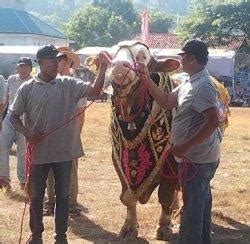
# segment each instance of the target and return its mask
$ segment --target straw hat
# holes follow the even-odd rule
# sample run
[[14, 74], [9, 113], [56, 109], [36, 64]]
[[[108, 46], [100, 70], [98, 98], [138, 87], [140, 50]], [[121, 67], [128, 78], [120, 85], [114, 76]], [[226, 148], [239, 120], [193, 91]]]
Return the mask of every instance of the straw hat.
[[73, 62], [73, 66], [72, 68], [76, 69], [80, 67], [80, 59], [78, 55], [68, 47], [60, 47], [56, 49], [60, 52], [59, 53], [65, 54], [67, 57], [68, 58], [72, 60]]
[[99, 71], [100, 65], [100, 61], [98, 57], [96, 56], [90, 56], [86, 58], [85, 63], [84, 63], [87, 68], [91, 71], [95, 73], [97, 73], [98, 69]]

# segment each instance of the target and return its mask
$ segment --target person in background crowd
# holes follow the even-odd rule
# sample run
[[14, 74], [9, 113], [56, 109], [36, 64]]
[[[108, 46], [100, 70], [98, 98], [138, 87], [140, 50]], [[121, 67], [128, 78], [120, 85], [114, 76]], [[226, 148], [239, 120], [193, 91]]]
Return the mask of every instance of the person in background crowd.
[[[24, 136], [13, 127], [10, 121], [10, 115], [8, 111], [3, 121], [2, 126], [2, 131], [0, 139], [0, 187], [5, 187], [10, 190], [10, 176], [9, 157], [9, 153], [14, 142], [16, 142], [17, 148], [17, 176], [19, 180], [21, 189], [24, 189], [25, 181], [25, 158], [26, 144]], [[30, 74], [32, 70], [32, 62], [30, 58], [26, 57], [21, 57], [17, 63], [17, 74], [13, 75], [9, 77], [7, 82], [5, 94], [5, 100], [4, 102], [5, 110], [7, 110], [7, 106], [9, 106], [13, 103], [16, 92], [21, 85], [26, 81], [32, 78]]]
[[245, 97], [245, 93], [246, 93], [244, 88], [242, 86], [240, 82], [236, 82], [235, 91], [236, 99], [244, 99]]
[[[58, 73], [62, 76], [72, 76], [75, 69], [79, 68], [80, 64], [80, 60], [79, 56], [75, 53], [68, 47], [61, 47], [57, 49], [62, 55], [58, 60]], [[78, 160], [77, 158], [72, 161], [71, 181], [70, 190], [70, 215], [79, 215], [82, 209], [78, 205], [77, 201], [78, 189]], [[44, 215], [53, 215], [54, 211], [55, 202], [54, 195], [54, 180], [53, 175], [51, 170], [47, 182], [47, 189], [48, 201], [45, 202], [44, 207]], [[83, 112], [87, 105], [87, 98], [83, 98], [78, 101], [77, 106], [77, 111], [80, 115], [78, 118], [80, 133], [84, 123], [85, 112], [81, 113]]]
[[[3, 76], [1, 74], [0, 76], [0, 115], [3, 115], [5, 108], [5, 96], [6, 82]], [[2, 129], [2, 118], [0, 118], [0, 133]]]

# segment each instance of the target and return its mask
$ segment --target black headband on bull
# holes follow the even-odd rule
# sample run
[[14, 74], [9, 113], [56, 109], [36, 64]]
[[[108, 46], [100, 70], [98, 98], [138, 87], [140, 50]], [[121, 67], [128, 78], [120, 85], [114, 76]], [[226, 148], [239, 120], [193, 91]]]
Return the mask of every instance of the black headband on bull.
[[123, 49], [123, 48], [128, 50], [130, 52], [131, 56], [132, 57], [134, 62], [136, 62], [133, 54], [131, 50], [131, 47], [138, 45], [141, 45], [147, 48], [149, 52], [150, 52], [150, 51], [149, 47], [145, 44], [141, 42], [135, 42], [134, 44], [130, 45], [128, 45], [124, 44], [119, 46], [119, 48], [116, 53], [115, 56], [116, 57], [118, 52], [122, 49]]

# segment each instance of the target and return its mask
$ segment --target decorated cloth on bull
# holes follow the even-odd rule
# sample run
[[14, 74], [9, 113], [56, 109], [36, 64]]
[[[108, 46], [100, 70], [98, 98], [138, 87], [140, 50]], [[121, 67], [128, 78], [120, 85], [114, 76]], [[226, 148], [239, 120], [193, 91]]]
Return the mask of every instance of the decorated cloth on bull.
[[[113, 153], [113, 158], [121, 173], [123, 178], [131, 192], [138, 197], [142, 195], [146, 191], [148, 187], [158, 175], [167, 151], [171, 145], [170, 134], [172, 117], [173, 115], [171, 111], [163, 110], [150, 96], [149, 109], [145, 108], [134, 120], [136, 131], [130, 131], [127, 123], [123, 121], [115, 103], [117, 98], [113, 95], [112, 99], [111, 122], [110, 128]], [[167, 74], [160, 73], [152, 75], [152, 79], [158, 83], [160, 88], [169, 93], [172, 89], [172, 85]]]
[[218, 80], [211, 76], [211, 79], [215, 87], [218, 91], [219, 92], [218, 99], [218, 107], [220, 115], [220, 119], [221, 118], [219, 127], [223, 136], [225, 130], [228, 126], [229, 124], [228, 117], [230, 113], [229, 109], [230, 97], [227, 88], [225, 88], [223, 84], [218, 81]]

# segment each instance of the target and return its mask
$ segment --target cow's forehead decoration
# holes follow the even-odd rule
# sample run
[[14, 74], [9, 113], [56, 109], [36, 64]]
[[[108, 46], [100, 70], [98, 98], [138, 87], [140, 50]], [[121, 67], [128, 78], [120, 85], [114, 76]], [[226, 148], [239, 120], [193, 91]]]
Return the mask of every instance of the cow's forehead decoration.
[[134, 70], [137, 64], [141, 63], [147, 66], [151, 59], [150, 51], [148, 47], [144, 44], [140, 42], [136, 41], [124, 41], [113, 47], [112, 50], [116, 50], [113, 56], [112, 64], [113, 64], [107, 75], [108, 79], [114, 84], [118, 84], [120, 86], [127, 87], [128, 85], [133, 86], [138, 82], [139, 78]]
[[123, 50], [128, 51], [130, 55], [134, 62], [136, 62], [143, 61], [139, 59], [142, 58], [144, 58], [145, 62], [143, 63], [147, 62], [147, 64], [150, 60], [150, 51], [148, 47], [148, 46], [141, 42], [135, 41], [123, 41], [118, 44], [116, 48], [116, 53], [114, 57], [116, 60], [116, 58], [121, 50]]

